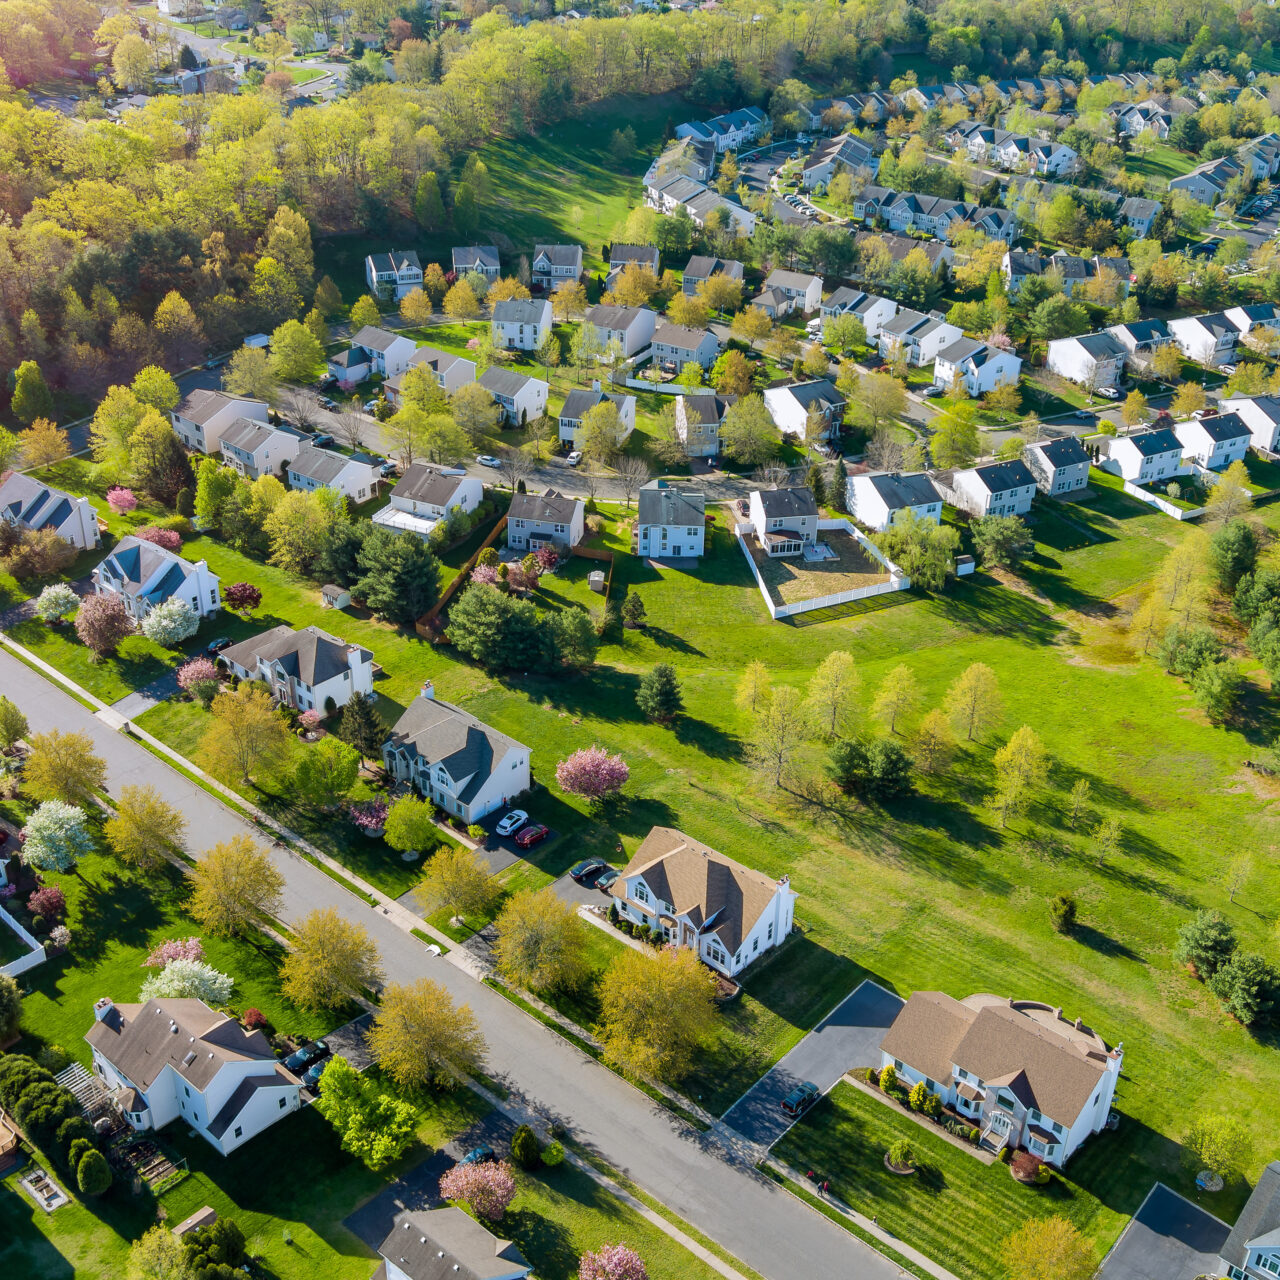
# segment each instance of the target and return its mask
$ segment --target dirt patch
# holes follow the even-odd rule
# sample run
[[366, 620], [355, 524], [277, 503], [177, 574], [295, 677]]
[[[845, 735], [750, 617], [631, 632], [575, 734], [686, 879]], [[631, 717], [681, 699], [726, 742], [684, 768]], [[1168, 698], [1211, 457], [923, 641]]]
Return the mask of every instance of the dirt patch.
[[835, 559], [810, 562], [799, 556], [772, 558], [764, 554], [753, 535], [748, 535], [746, 542], [763, 581], [775, 604], [791, 604], [889, 582], [889, 575], [853, 537], [839, 530], [823, 530], [819, 539], [835, 552]]

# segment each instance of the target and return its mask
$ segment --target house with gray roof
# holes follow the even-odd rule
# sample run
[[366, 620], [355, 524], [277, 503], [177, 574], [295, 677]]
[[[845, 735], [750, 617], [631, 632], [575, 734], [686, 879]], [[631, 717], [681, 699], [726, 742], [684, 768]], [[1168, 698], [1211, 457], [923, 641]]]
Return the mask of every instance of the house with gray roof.
[[939, 313], [933, 312], [926, 314], [903, 307], [880, 327], [879, 353], [883, 359], [893, 360], [900, 351], [909, 365], [919, 367], [933, 363], [940, 352], [964, 336], [961, 328], [945, 320]]
[[621, 430], [618, 441], [620, 445], [629, 437], [635, 426], [636, 396], [602, 392], [598, 384], [590, 388], [575, 388], [569, 392], [558, 414], [558, 433], [561, 444], [572, 444], [574, 448], [581, 448], [583, 443], [581, 435], [582, 419], [593, 409], [604, 403], [613, 403], [617, 409]]
[[491, 316], [491, 329], [494, 346], [508, 350], [536, 351], [546, 334], [550, 332], [554, 323], [551, 302], [544, 298], [534, 299], [506, 299], [493, 304]]
[[175, 553], [134, 535], [127, 535], [119, 540], [109, 555], [93, 569], [91, 581], [95, 594], [119, 596], [131, 617], [140, 622], [155, 606], [176, 598], [185, 600], [201, 618], [216, 613], [221, 605], [219, 580], [204, 560], [192, 562]]
[[500, 273], [500, 259], [498, 249], [493, 246], [464, 246], [452, 248], [452, 270], [460, 276], [473, 272], [477, 272], [483, 275], [491, 282], [496, 279]]
[[829, 379], [822, 378], [800, 383], [767, 388], [763, 394], [765, 406], [781, 432], [794, 435], [802, 441], [806, 441], [811, 420], [816, 418], [820, 425], [820, 439], [831, 440], [838, 436], [842, 428], [846, 400]]
[[950, 388], [957, 380], [962, 383], [970, 397], [977, 398], [1003, 385], [1018, 385], [1022, 360], [1010, 350], [967, 337], [962, 337], [939, 351], [935, 360], [934, 379], [936, 384]]
[[1219, 402], [1219, 409], [1237, 414], [1249, 428], [1251, 433], [1251, 442], [1255, 448], [1269, 452], [1280, 451], [1280, 397], [1269, 395], [1223, 397]]
[[657, 322], [657, 314], [648, 307], [635, 307], [607, 304], [591, 306], [584, 315], [584, 323], [594, 325], [599, 336], [602, 348], [606, 348], [615, 341], [619, 344], [624, 355], [629, 358], [644, 350], [651, 343]]
[[95, 548], [101, 544], [97, 512], [86, 497], [74, 497], [20, 472], [12, 471], [0, 477], [0, 519], [21, 530], [49, 530], [81, 550]]
[[545, 412], [549, 387], [546, 382], [520, 373], [514, 369], [493, 365], [478, 378], [478, 384], [488, 392], [501, 409], [503, 421], [512, 426], [520, 426], [540, 416]]
[[291, 461], [308, 438], [306, 434], [287, 424], [275, 426], [247, 418], [240, 418], [222, 433], [220, 450], [223, 462], [249, 480], [255, 480], [265, 475], [278, 475], [282, 467]]
[[1030, 511], [1036, 488], [1035, 477], [1024, 462], [1016, 460], [995, 462], [960, 470], [935, 472], [933, 478], [936, 487], [946, 501], [974, 517], [1023, 515]]
[[190, 392], [169, 415], [175, 433], [187, 448], [203, 453], [214, 454], [218, 452], [222, 433], [240, 419], [246, 418], [266, 423], [268, 419], [268, 406], [265, 402], [226, 394], [209, 389], [197, 389]]
[[581, 499], [563, 495], [553, 489], [540, 494], [514, 493], [508, 512], [506, 533], [508, 547], [522, 552], [536, 550], [545, 544], [566, 551], [577, 545], [584, 537], [585, 507]]
[[864, 526], [881, 533], [909, 511], [917, 521], [941, 522], [943, 500], [927, 473], [882, 472], [852, 475], [846, 477], [846, 497], [850, 514]]
[[91, 1048], [94, 1071], [128, 1125], [138, 1132], [157, 1131], [175, 1120], [190, 1128], [225, 1156], [301, 1107], [301, 1082], [276, 1060], [272, 1046], [260, 1030], [246, 1031], [236, 1020], [196, 999], [154, 999], [144, 1003], [117, 1003], [105, 996], [94, 1003], [94, 1023], [84, 1037]]
[[382, 460], [365, 453], [343, 454], [331, 449], [320, 448], [310, 444], [303, 444], [285, 470], [290, 488], [309, 491], [327, 487], [341, 493], [352, 503], [362, 503], [376, 495], [381, 473]]
[[450, 395], [460, 387], [476, 380], [476, 366], [474, 362], [458, 355], [428, 346], [417, 347], [409, 358], [407, 370], [387, 380], [382, 387], [383, 395], [397, 408], [403, 404], [403, 380], [408, 371], [420, 365], [427, 365], [437, 385], [445, 395]]
[[687, 295], [695, 295], [700, 284], [714, 276], [722, 276], [726, 279], [742, 283], [744, 276], [744, 265], [736, 260], [727, 260], [712, 256], [693, 255], [684, 269], [682, 280], [682, 291]]
[[762, 550], [772, 558], [802, 554], [806, 546], [813, 546], [817, 543], [819, 512], [812, 492], [809, 488], [798, 486], [752, 491], [749, 501], [749, 513], [752, 529]]
[[1232, 412], [1218, 412], [1175, 423], [1172, 430], [1183, 447], [1183, 458], [1211, 471], [1221, 471], [1235, 462], [1244, 460], [1251, 442], [1251, 429], [1239, 414]]
[[1128, 355], [1126, 347], [1109, 331], [1104, 331], [1051, 340], [1048, 345], [1046, 368], [1055, 373], [1093, 391], [1109, 388], [1118, 388], [1121, 384]]
[[531, 1274], [531, 1267], [515, 1244], [494, 1236], [486, 1227], [459, 1208], [449, 1206], [435, 1209], [405, 1211], [398, 1215], [391, 1230], [377, 1249], [382, 1261], [374, 1280], [523, 1280]]
[[1100, 463], [1101, 468], [1138, 485], [1155, 483], [1163, 485], [1172, 479], [1181, 478], [1191, 473], [1183, 464], [1183, 445], [1173, 431], [1165, 428], [1155, 428], [1104, 441], [1108, 454]]
[[496, 809], [503, 808], [530, 787], [530, 749], [460, 708], [436, 698], [432, 682], [427, 682], [398, 720], [383, 747], [383, 759], [387, 769], [398, 781], [412, 783], [425, 797], [468, 824], [475, 823]]
[[825, 327], [827, 322], [841, 315], [850, 314], [862, 322], [868, 343], [875, 345], [878, 341], [882, 326], [897, 314], [899, 304], [894, 300], [847, 286], [839, 286], [821, 303], [820, 312]]
[[1174, 342], [1173, 337], [1164, 321], [1157, 318], [1153, 318], [1109, 326], [1107, 330], [1129, 353], [1130, 360], [1145, 363], [1156, 350]]
[[[609, 253], [609, 268], [605, 283], [606, 290], [612, 289], [622, 271], [632, 265], [648, 270], [656, 277], [659, 273], [660, 249], [654, 245], [612, 244]], [[704, 189], [702, 185], [684, 178], [675, 181], [688, 184], [687, 193], [682, 185], [680, 189], [683, 198], [675, 203], [683, 203], [685, 198], [691, 198]], [[676, 190], [670, 183], [663, 190]]]
[[312, 625], [296, 630], [282, 624], [223, 650], [219, 657], [238, 678], [260, 680], [267, 685], [278, 704], [300, 711], [311, 710], [326, 713], [346, 705], [354, 693], [372, 694], [373, 656], [368, 649], [342, 641]]
[[531, 267], [531, 281], [533, 285], [549, 292], [566, 281], [572, 283], [578, 281], [582, 273], [583, 254], [581, 246], [570, 244], [562, 245], [540, 244], [535, 246]]
[[637, 515], [632, 532], [632, 554], [657, 558], [671, 558], [700, 557], [704, 551], [705, 529], [705, 496], [702, 492], [689, 490], [680, 485], [673, 485], [662, 479], [654, 479], [640, 488], [637, 500]]
[[1227, 314], [1219, 312], [1189, 317], [1176, 317], [1167, 322], [1170, 332], [1184, 355], [1189, 359], [1206, 366], [1216, 366], [1230, 361], [1234, 355], [1240, 335], [1240, 329]]
[[423, 271], [417, 252], [412, 250], [393, 251], [371, 254], [366, 257], [366, 280], [370, 292], [376, 297], [398, 302], [414, 289], [423, 287]]
[[439, 522], [447, 519], [452, 511], [472, 512], [483, 502], [483, 486], [478, 478], [465, 474], [446, 474], [438, 468], [417, 461], [410, 466], [391, 492], [389, 504], [373, 514], [371, 522], [397, 531], [414, 533], [425, 540], [429, 537]]
[[675, 429], [688, 457], [715, 457], [720, 451], [720, 432], [726, 413], [737, 400], [737, 396], [706, 392], [678, 395], [675, 400]]
[[1143, 197], [1127, 197], [1119, 207], [1119, 215], [1126, 225], [1133, 230], [1138, 238], [1145, 238], [1150, 234], [1161, 207], [1159, 202]]
[[1023, 460], [1035, 478], [1037, 487], [1042, 494], [1061, 499], [1082, 491], [1087, 487], [1091, 460], [1088, 452], [1076, 435], [1066, 435], [1055, 439], [1040, 441], [1027, 445], [1023, 454]]
[[1271, 1161], [1263, 1171], [1222, 1247], [1220, 1258], [1223, 1274], [1230, 1280], [1274, 1280], [1280, 1273], [1280, 1161]]
[[651, 352], [656, 362], [679, 371], [686, 363], [694, 363], [706, 370], [715, 362], [720, 350], [720, 344], [714, 333], [705, 329], [698, 329], [664, 322], [655, 328], [652, 339]]

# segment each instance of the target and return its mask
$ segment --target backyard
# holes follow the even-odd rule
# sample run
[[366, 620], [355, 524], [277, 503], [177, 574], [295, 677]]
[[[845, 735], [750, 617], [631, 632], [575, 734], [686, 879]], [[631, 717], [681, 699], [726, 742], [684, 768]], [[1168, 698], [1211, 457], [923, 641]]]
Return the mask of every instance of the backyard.
[[790, 604], [889, 582], [889, 575], [853, 536], [838, 530], [823, 530], [818, 540], [834, 553], [833, 558], [811, 561], [802, 556], [770, 557], [760, 546], [754, 536], [746, 538], [747, 546], [775, 605]]

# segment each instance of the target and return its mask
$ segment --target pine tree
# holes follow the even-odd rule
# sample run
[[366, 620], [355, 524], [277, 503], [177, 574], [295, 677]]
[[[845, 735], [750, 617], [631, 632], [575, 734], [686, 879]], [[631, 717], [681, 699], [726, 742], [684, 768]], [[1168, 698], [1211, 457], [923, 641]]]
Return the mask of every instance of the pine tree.
[[387, 733], [386, 728], [377, 709], [374, 696], [358, 692], [352, 695], [344, 708], [338, 735], [360, 753], [362, 760], [379, 758]]
[[636, 695], [637, 706], [649, 719], [662, 722], [669, 721], [683, 709], [683, 701], [675, 670], [670, 664], [659, 663], [642, 677]]

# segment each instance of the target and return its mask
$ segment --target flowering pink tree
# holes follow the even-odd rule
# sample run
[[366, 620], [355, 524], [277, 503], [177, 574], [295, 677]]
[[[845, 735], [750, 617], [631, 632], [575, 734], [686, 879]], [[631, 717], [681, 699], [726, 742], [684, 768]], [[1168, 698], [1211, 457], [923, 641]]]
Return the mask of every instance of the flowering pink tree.
[[75, 617], [74, 624], [78, 637], [93, 653], [96, 660], [113, 652], [123, 640], [134, 633], [135, 625], [120, 597], [113, 594], [86, 596]]
[[556, 769], [556, 782], [567, 793], [584, 797], [595, 804], [617, 793], [629, 778], [629, 767], [619, 754], [611, 756], [598, 743], [588, 748], [581, 749], [558, 763]]
[[262, 598], [261, 590], [251, 583], [245, 582], [236, 582], [226, 586], [223, 592], [223, 597], [225, 605], [242, 617], [247, 619], [252, 612], [260, 606]]
[[588, 1252], [581, 1257], [579, 1265], [579, 1280], [648, 1280], [647, 1268], [640, 1255], [623, 1243], [602, 1246], [599, 1250]]
[[138, 500], [135, 494], [128, 488], [119, 486], [112, 486], [107, 490], [106, 497], [108, 504], [116, 514], [124, 514], [134, 510], [138, 505]]
[[498, 572], [496, 566], [485, 564], [479, 564], [472, 570], [471, 577], [472, 581], [476, 583], [496, 586], [498, 582]]
[[66, 902], [63, 890], [57, 886], [46, 886], [31, 893], [27, 900], [27, 906], [31, 914], [46, 917], [64, 915], [66, 908]]
[[378, 831], [385, 828], [388, 811], [388, 804], [380, 799], [351, 803], [348, 807], [349, 816], [354, 824], [366, 832]]
[[298, 718], [300, 726], [309, 733], [314, 732], [320, 725], [322, 718], [319, 712], [313, 709], [309, 709], [300, 713]]
[[170, 939], [165, 941], [151, 951], [144, 961], [142, 967], [163, 968], [177, 960], [183, 960], [200, 962], [206, 959], [200, 937], [192, 936], [184, 939]]
[[478, 1217], [495, 1222], [501, 1219], [514, 1197], [516, 1191], [513, 1167], [508, 1162], [456, 1165], [440, 1178], [440, 1194], [444, 1199], [465, 1202]]
[[181, 536], [176, 530], [162, 529], [155, 526], [143, 526], [136, 530], [136, 536], [172, 552], [178, 552], [181, 547]]
[[178, 686], [186, 692], [191, 692], [194, 685], [203, 680], [218, 680], [218, 673], [216, 665], [210, 658], [202, 656], [191, 659], [178, 668], [176, 675]]
[[540, 572], [549, 572], [555, 569], [559, 562], [560, 558], [558, 550], [552, 544], [544, 544], [534, 553]]

